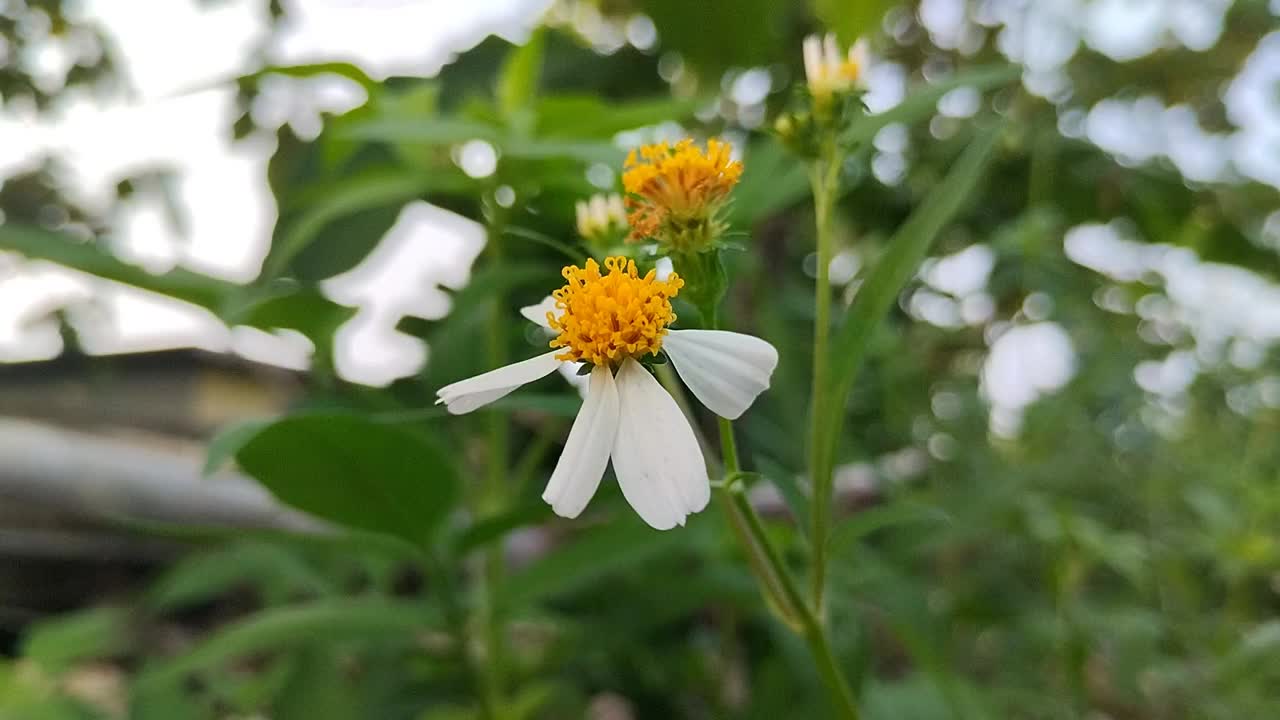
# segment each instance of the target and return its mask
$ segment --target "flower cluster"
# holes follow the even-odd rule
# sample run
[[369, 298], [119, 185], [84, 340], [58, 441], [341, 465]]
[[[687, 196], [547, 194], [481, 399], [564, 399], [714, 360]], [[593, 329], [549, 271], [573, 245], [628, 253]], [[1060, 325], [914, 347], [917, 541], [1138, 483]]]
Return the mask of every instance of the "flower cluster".
[[632, 240], [651, 238], [673, 252], [695, 252], [709, 249], [723, 233], [724, 223], [721, 216], [730, 192], [742, 176], [742, 164], [731, 157], [732, 148], [728, 143], [714, 139], [709, 140], [705, 151], [688, 138], [673, 145], [665, 142], [646, 146], [631, 152], [626, 161], [623, 183], [628, 195], [629, 220]]
[[821, 148], [833, 142], [865, 110], [860, 96], [865, 87], [866, 73], [871, 61], [866, 40], [859, 40], [846, 52], [842, 52], [836, 37], [829, 34], [821, 37], [812, 34], [803, 42], [803, 56], [806, 81], [791, 110], [780, 115], [773, 126], [781, 140], [794, 151], [805, 157], [816, 157], [822, 152]]
[[606, 274], [602, 275], [595, 260], [587, 260], [584, 268], [569, 266], [562, 271], [568, 284], [553, 293], [559, 315], [547, 312], [547, 324], [560, 334], [550, 342], [553, 348], [567, 348], [557, 358], [564, 361], [590, 363], [594, 365], [612, 365], [624, 358], [658, 353], [668, 325], [676, 319], [670, 301], [684, 284], [675, 272], [659, 282], [653, 269], [640, 277], [634, 261], [620, 256], [605, 259]]

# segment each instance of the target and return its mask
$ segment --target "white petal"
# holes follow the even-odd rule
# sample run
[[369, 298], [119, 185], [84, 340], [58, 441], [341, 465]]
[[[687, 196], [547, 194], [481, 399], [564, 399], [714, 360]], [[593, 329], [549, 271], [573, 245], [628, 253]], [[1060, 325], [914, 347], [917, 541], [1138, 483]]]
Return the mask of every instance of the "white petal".
[[575, 420], [555, 469], [542, 496], [552, 507], [556, 514], [568, 518], [574, 518], [580, 514], [596, 491], [607, 465], [617, 432], [619, 417], [619, 400], [612, 372], [607, 366], [595, 366], [590, 377], [590, 384], [584, 403]]
[[665, 530], [683, 524], [687, 515], [704, 509], [710, 498], [710, 487], [704, 459], [690, 424], [667, 391], [636, 361], [629, 359], [622, 364], [617, 376], [617, 387], [620, 405], [620, 418], [612, 456], [616, 476], [625, 498], [647, 524], [659, 530]]
[[546, 329], [551, 329], [547, 319], [547, 313], [549, 312], [558, 317], [559, 311], [556, 306], [556, 302], [553, 297], [547, 296], [542, 301], [537, 304], [522, 307], [519, 312], [523, 316], [530, 321]]
[[562, 351], [555, 350], [548, 353], [503, 367], [445, 386], [437, 391], [437, 404], [444, 402], [451, 414], [465, 414], [505, 396], [520, 386], [541, 378], [555, 371], [562, 362], [554, 357]]
[[732, 420], [738, 418], [770, 384], [770, 378], [779, 361], [777, 351], [771, 344], [754, 336], [733, 332], [713, 330], [671, 330], [663, 340], [663, 347], [681, 378], [698, 400], [719, 416]]
[[805, 38], [802, 45], [805, 70], [807, 79], [812, 83], [821, 80], [822, 54], [821, 40], [815, 35], [810, 35]]

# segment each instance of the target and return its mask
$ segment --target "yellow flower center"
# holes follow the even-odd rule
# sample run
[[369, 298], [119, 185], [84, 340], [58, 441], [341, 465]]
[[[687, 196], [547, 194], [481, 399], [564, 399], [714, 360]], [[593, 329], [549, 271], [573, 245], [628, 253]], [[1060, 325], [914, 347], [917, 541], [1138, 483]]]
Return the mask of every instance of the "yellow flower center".
[[549, 312], [547, 316], [551, 328], [560, 334], [549, 343], [552, 348], [567, 348], [556, 358], [566, 361], [583, 361], [598, 365], [614, 366], [626, 358], [638, 358], [647, 353], [655, 354], [660, 350], [667, 326], [675, 320], [670, 301], [684, 284], [674, 272], [666, 280], [658, 281], [654, 269], [640, 278], [634, 261], [619, 256], [605, 259], [606, 274], [601, 274], [599, 265], [592, 259], [587, 260], [584, 268], [569, 265], [561, 271], [568, 284], [553, 293], [559, 315]]
[[731, 145], [715, 139], [709, 139], [705, 153], [688, 138], [672, 146], [665, 142], [632, 150], [626, 161], [623, 182], [628, 198], [632, 239], [659, 236], [667, 225], [676, 225], [676, 232], [691, 224], [707, 223], [724, 202], [740, 178], [743, 169], [741, 163], [731, 160]]

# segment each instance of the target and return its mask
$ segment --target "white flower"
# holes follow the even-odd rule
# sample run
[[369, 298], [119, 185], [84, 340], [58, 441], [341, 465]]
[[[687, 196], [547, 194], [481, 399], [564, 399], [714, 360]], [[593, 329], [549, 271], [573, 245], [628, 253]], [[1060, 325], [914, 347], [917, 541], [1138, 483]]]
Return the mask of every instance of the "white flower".
[[865, 39], [860, 39], [843, 55], [834, 34], [829, 34], [824, 37], [809, 35], [803, 42], [803, 53], [806, 76], [811, 94], [816, 98], [825, 98], [835, 93], [846, 92], [863, 84], [870, 59], [868, 46]]
[[[564, 361], [582, 360], [593, 364], [586, 396], [543, 497], [558, 515], [571, 518], [580, 514], [594, 494], [611, 459], [624, 496], [645, 522], [660, 531], [684, 524], [687, 516], [706, 507], [711, 491], [705, 463], [692, 428], [674, 400], [639, 361], [642, 357], [663, 350], [693, 395], [716, 414], [731, 419], [739, 417], [768, 386], [779, 356], [768, 342], [745, 334], [715, 330], [669, 330], [666, 326], [674, 319], [669, 301], [683, 283], [675, 274], [660, 282], [653, 271], [639, 278], [633, 261], [609, 257], [605, 276], [594, 261], [588, 260], [585, 269], [565, 268], [568, 285], [556, 293], [554, 307], [531, 306], [520, 311], [528, 318], [561, 334], [552, 341], [553, 351], [440, 388], [438, 397], [453, 414], [468, 413], [558, 369]], [[540, 317], [533, 309], [544, 308]]]
[[590, 241], [603, 240], [620, 233], [627, 228], [627, 213], [621, 196], [614, 193], [609, 195], [597, 194], [585, 201], [580, 200], [575, 205], [576, 222], [579, 235]]

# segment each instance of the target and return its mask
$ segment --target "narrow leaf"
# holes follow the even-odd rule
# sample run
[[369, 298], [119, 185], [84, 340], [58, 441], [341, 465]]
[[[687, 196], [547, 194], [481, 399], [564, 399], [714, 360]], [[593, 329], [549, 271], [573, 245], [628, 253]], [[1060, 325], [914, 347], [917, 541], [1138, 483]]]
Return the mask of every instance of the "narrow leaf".
[[955, 163], [943, 181], [935, 187], [925, 201], [897, 231], [877, 265], [859, 291], [847, 316], [832, 341], [831, 376], [835, 386], [822, 396], [814, 398], [821, 421], [822, 432], [810, 440], [817, 444], [821, 459], [814, 471], [820, 475], [832, 471], [837, 444], [845, 417], [845, 403], [866, 354], [870, 339], [886, 317], [900, 291], [914, 275], [940, 231], [955, 217], [982, 176], [992, 155], [1003, 126], [997, 126], [980, 133]]

